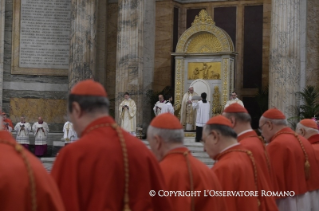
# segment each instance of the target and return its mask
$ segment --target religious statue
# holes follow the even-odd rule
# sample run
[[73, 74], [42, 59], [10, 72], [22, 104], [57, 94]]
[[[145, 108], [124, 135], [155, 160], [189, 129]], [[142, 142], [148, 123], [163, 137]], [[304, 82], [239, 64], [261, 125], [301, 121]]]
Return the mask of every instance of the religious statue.
[[121, 119], [121, 127], [128, 132], [135, 136], [136, 136], [136, 105], [134, 101], [134, 100], [131, 99], [128, 92], [127, 91], [124, 95], [124, 99], [119, 106], [119, 115]]
[[185, 130], [190, 131], [195, 130], [196, 126], [195, 124], [196, 116], [196, 110], [193, 109], [192, 104], [192, 97], [195, 96], [200, 96], [195, 92], [193, 87], [188, 88], [188, 92], [184, 94], [181, 106], [181, 118], [180, 120]]
[[198, 63], [193, 63], [189, 63], [189, 68], [188, 79], [191, 80], [202, 79], [209, 80], [216, 79], [220, 79], [220, 63], [216, 62], [206, 63], [199, 63], [200, 64], [204, 66], [200, 67], [199, 68]]
[[210, 79], [220, 79], [220, 74], [219, 73], [215, 73], [212, 69]]
[[199, 75], [200, 71], [199, 68], [196, 67], [193, 72], [193, 76], [192, 79], [197, 80], [195, 79], [199, 79]]
[[209, 73], [208, 75], [209, 71], [209, 69], [213, 66], [210, 65], [209, 67], [205, 62], [203, 65], [203, 70], [202, 68], [203, 74], [203, 79], [209, 79]]
[[222, 107], [220, 101], [220, 97], [219, 86], [215, 86], [214, 88], [213, 101], [212, 116], [217, 116], [215, 115], [221, 114]]

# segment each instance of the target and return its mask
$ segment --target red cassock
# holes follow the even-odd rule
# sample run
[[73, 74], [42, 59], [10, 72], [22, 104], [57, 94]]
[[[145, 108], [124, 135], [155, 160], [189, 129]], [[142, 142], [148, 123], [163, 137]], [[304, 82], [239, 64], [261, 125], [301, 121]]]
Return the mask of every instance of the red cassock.
[[[225, 198], [227, 206], [227, 211], [273, 211], [278, 211], [278, 210], [274, 197], [262, 197], [262, 190], [266, 191], [270, 191], [269, 186], [264, 176], [261, 172], [259, 166], [253, 164], [251, 159], [247, 152], [248, 150], [239, 144], [228, 149], [223, 152], [216, 157], [217, 162], [215, 164], [212, 168], [219, 180], [224, 191], [258, 191], [258, 197], [252, 196], [240, 196], [234, 197], [230, 196]], [[255, 177], [255, 171], [257, 172]], [[260, 202], [260, 206], [258, 205]]]
[[[319, 182], [318, 178], [319, 172], [318, 164], [317, 164], [315, 156], [314, 151], [310, 143], [304, 138], [300, 136], [296, 136], [295, 132], [289, 128], [286, 127], [275, 134], [268, 145], [266, 147], [270, 157], [272, 168], [276, 177], [277, 183], [277, 191], [294, 191], [296, 195], [303, 194], [307, 192], [319, 189]], [[306, 178], [305, 161], [306, 163], [305, 152], [307, 155], [310, 166], [309, 177], [307, 180]], [[301, 142], [303, 146], [303, 148], [297, 138], [298, 137]]]
[[8, 123], [9, 127], [10, 126], [13, 130], [14, 128], [12, 121], [10, 119], [6, 118], [7, 119], [3, 120], [4, 122]]
[[252, 152], [253, 155], [256, 163], [261, 169], [262, 173], [264, 174], [265, 178], [268, 183], [270, 188], [273, 190], [276, 185], [276, 181], [273, 173], [271, 167], [270, 161], [266, 148], [261, 140], [255, 131], [249, 131], [237, 137], [238, 142], [243, 146], [243, 147]]
[[308, 138], [308, 141], [311, 143], [314, 150], [315, 154], [318, 164], [319, 164], [319, 134], [315, 134], [317, 135], [314, 135]]
[[[109, 124], [116, 124], [111, 117], [102, 117], [90, 123], [81, 135], [81, 138], [76, 142], [66, 146], [60, 152], [55, 162], [51, 173], [56, 181], [60, 190], [67, 211], [104, 211], [108, 210], [121, 211], [123, 208], [125, 181], [125, 173], [123, 154], [122, 148], [118, 134]], [[153, 189], [157, 194], [159, 190], [165, 190], [165, 185], [163, 176], [158, 163], [151, 151], [138, 139], [121, 129], [125, 141], [127, 150], [129, 169], [129, 181], [128, 186], [129, 202], [129, 206], [132, 211], [151, 211], [172, 210], [170, 201], [167, 197], [151, 196], [148, 194]]]
[[[21, 154], [16, 150], [17, 144], [8, 131], [0, 131], [0, 205], [0, 211], [32, 211], [32, 203], [31, 184], [29, 180], [28, 169]], [[19, 144], [18, 147], [22, 148], [21, 151], [26, 157], [34, 175], [35, 186], [36, 200], [37, 210], [42, 211], [65, 211], [64, 206], [57, 187], [54, 181], [45, 169], [40, 161], [27, 150], [23, 149]], [[6, 144], [2, 143], [6, 141]]]
[[[190, 211], [194, 210], [199, 211], [225, 211], [226, 209], [225, 199], [222, 197], [216, 197], [204, 196], [204, 190], [222, 190], [219, 182], [215, 174], [203, 163], [197, 159], [192, 156], [187, 148], [181, 147], [170, 151], [164, 158], [161, 162], [160, 166], [164, 175], [165, 180], [168, 191], [181, 191], [185, 193], [187, 191], [200, 191], [200, 194], [193, 197], [189, 197], [185, 196], [181, 197], [176, 196], [169, 197], [171, 200], [175, 211]], [[189, 170], [191, 170], [191, 176], [189, 171]], [[191, 208], [193, 203], [193, 209]]]

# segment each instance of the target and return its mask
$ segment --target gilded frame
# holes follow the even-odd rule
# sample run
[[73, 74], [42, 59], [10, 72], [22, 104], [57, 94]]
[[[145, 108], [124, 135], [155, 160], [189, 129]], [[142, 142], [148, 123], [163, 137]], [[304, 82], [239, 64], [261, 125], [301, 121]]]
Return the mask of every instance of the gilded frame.
[[41, 68], [23, 68], [19, 67], [19, 63], [20, 43], [20, 20], [21, 4], [21, 0], [13, 0], [13, 14], [12, 35], [12, 47], [11, 68], [11, 74], [35, 75], [39, 75], [58, 76], [68, 76], [68, 69], [63, 69]]
[[[221, 101], [223, 107], [229, 98], [229, 94], [231, 89], [234, 85], [234, 73], [230, 73], [230, 71], [234, 71], [234, 63], [232, 57], [236, 54], [234, 51], [234, 46], [232, 41], [229, 35], [223, 30], [221, 28], [217, 27], [212, 19], [205, 10], [202, 10], [196, 18], [192, 24], [192, 26], [183, 33], [178, 42], [176, 49], [176, 53], [173, 53], [176, 61], [175, 66], [175, 104], [177, 109], [181, 106], [181, 102], [184, 94], [186, 90], [184, 90], [184, 66], [185, 56], [221, 56], [221, 61], [222, 65], [221, 68], [222, 94]], [[193, 37], [195, 35], [202, 32], [207, 32], [212, 34], [218, 38], [222, 45], [222, 52], [210, 53], [197, 53], [187, 54], [187, 46]]]

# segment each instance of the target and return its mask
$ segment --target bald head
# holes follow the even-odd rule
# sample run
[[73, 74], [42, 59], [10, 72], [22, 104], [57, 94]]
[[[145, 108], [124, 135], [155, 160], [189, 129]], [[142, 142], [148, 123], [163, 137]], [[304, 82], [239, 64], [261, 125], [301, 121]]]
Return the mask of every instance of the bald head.
[[150, 145], [152, 151], [158, 160], [159, 161], [161, 161], [168, 152], [173, 149], [179, 147], [183, 147], [184, 133], [183, 129], [164, 129], [158, 128], [151, 126], [149, 126], [147, 132], [147, 139]]
[[299, 122], [297, 125], [296, 129], [296, 133], [297, 133], [307, 139], [308, 139], [312, 136], [318, 134], [319, 134], [319, 133], [318, 129], [316, 129], [304, 126], [304, 125]]

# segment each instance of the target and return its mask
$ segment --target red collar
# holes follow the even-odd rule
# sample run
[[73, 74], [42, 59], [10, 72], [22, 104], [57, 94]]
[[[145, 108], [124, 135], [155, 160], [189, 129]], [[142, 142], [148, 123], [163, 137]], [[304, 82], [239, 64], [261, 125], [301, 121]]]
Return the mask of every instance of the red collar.
[[316, 134], [308, 138], [308, 141], [312, 144], [319, 144], [319, 134]]
[[258, 139], [258, 136], [256, 132], [254, 131], [251, 131], [247, 132], [237, 137], [238, 142], [239, 142], [246, 138], [251, 137], [257, 137]]
[[104, 116], [106, 117], [102, 117], [92, 121], [82, 132], [81, 135], [81, 137], [83, 133], [84, 134], [91, 128], [97, 125], [103, 124], [106, 123], [111, 123], [109, 124], [115, 123], [114, 119], [110, 116]]

